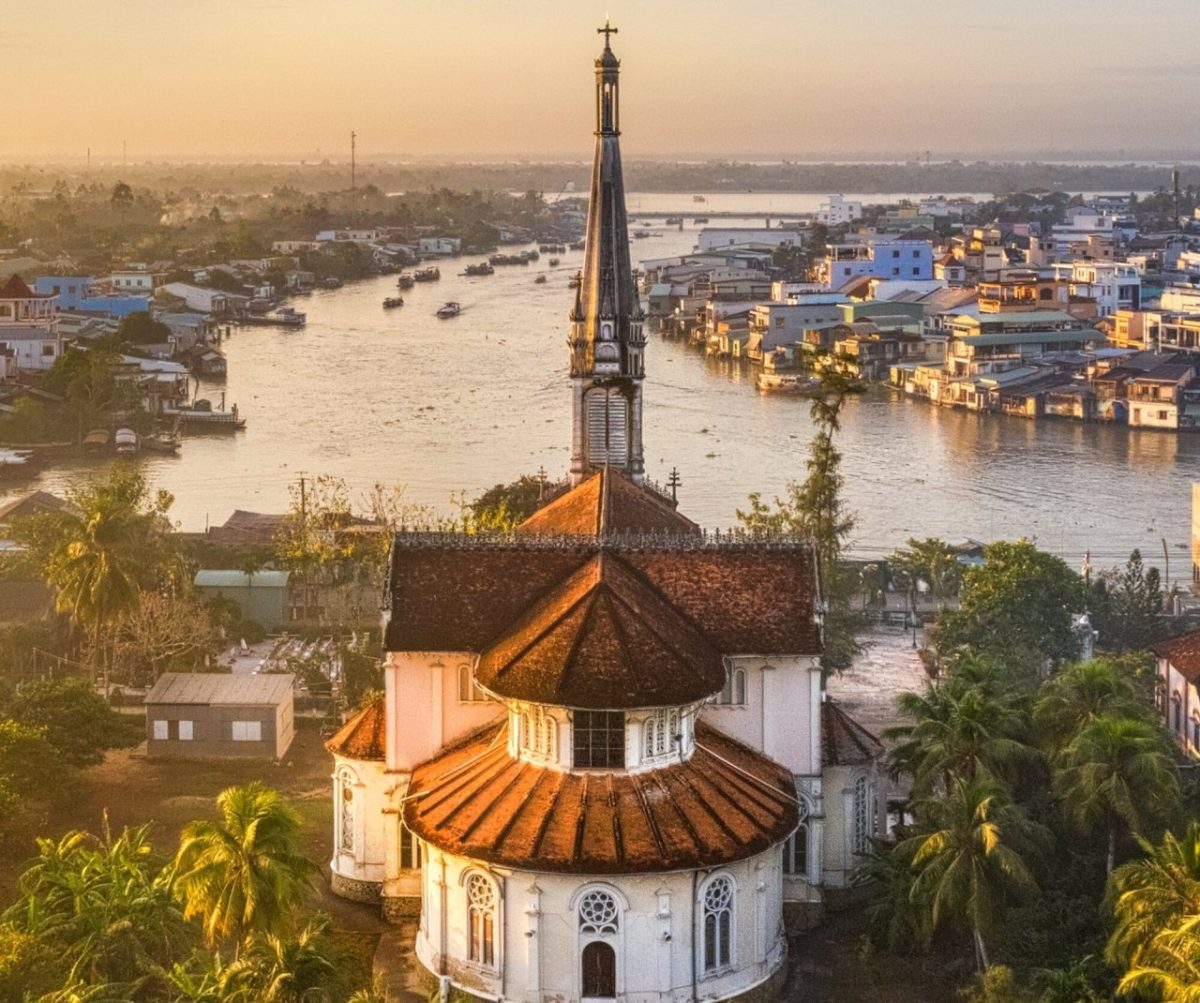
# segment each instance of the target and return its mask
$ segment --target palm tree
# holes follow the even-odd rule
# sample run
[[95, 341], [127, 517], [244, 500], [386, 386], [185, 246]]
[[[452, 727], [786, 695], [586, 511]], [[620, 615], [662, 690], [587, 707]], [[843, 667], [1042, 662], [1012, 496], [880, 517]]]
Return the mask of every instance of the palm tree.
[[1151, 940], [1142, 954], [1142, 963], [1130, 968], [1118, 983], [1117, 991], [1119, 995], [1149, 994], [1149, 997], [1171, 1003], [1200, 1003], [1200, 936], [1169, 931]]
[[294, 937], [283, 937], [273, 934], [257, 932], [250, 936], [240, 957], [229, 965], [223, 976], [222, 989], [235, 997], [239, 992], [256, 1003], [298, 1003], [314, 990], [318, 990], [337, 972], [327, 939], [330, 921], [328, 916], [318, 915]]
[[1056, 757], [1053, 789], [1069, 819], [1084, 833], [1103, 828], [1107, 834], [1106, 874], [1113, 874], [1118, 831], [1123, 826], [1135, 835], [1141, 835], [1151, 820], [1161, 817], [1178, 796], [1178, 779], [1165, 738], [1158, 726], [1141, 719], [1102, 715], [1082, 727], [1070, 744]]
[[107, 671], [103, 640], [112, 624], [137, 603], [140, 591], [153, 585], [163, 567], [167, 524], [165, 515], [172, 499], [163, 492], [151, 500], [143, 477], [125, 466], [114, 466], [103, 479], [72, 490], [69, 504], [64, 510], [33, 516], [14, 533], [24, 543], [48, 585], [56, 592], [56, 606], [87, 634], [92, 659]]
[[990, 692], [981, 685], [954, 685], [924, 696], [909, 693], [901, 694], [898, 701], [901, 712], [913, 719], [914, 724], [885, 731], [885, 738], [903, 740], [893, 753], [893, 761], [913, 776], [913, 792], [920, 796], [929, 794], [935, 789], [948, 789], [952, 777], [974, 778], [982, 773], [1013, 780], [1022, 768], [1037, 764], [1040, 754], [1025, 741], [1029, 731], [1028, 715], [1013, 698], [999, 692]]
[[295, 914], [312, 890], [312, 881], [320, 869], [297, 851], [301, 818], [278, 794], [257, 782], [224, 790], [218, 797], [219, 821], [197, 820], [184, 827], [175, 861], [174, 893], [183, 902], [185, 918], [200, 917], [208, 944], [233, 941], [236, 954], [251, 933], [282, 934], [294, 925]]
[[1200, 923], [1200, 821], [1193, 820], [1179, 839], [1168, 830], [1158, 846], [1139, 838], [1145, 857], [1122, 865], [1113, 872], [1109, 883], [1108, 902], [1116, 922], [1106, 948], [1106, 960], [1117, 969], [1140, 964], [1143, 949], [1166, 930], [1194, 934]]
[[1101, 658], [1068, 666], [1041, 688], [1033, 713], [1035, 729], [1046, 747], [1055, 753], [1065, 747], [1084, 725], [1105, 714], [1129, 718], [1147, 717], [1144, 702], [1140, 700], [1133, 680], [1116, 661]]
[[999, 926], [1008, 902], [1037, 894], [1037, 883], [1025, 858], [1034, 854], [1045, 837], [1042, 828], [1028, 819], [1023, 810], [1012, 802], [1004, 785], [987, 775], [974, 778], [952, 777], [944, 799], [927, 801], [919, 809], [932, 823], [932, 830], [899, 843], [897, 852], [912, 853], [913, 868], [918, 872], [911, 891], [914, 901], [928, 903], [931, 932], [948, 923], [967, 928], [973, 938], [977, 967], [982, 971], [990, 965], [986, 941]]

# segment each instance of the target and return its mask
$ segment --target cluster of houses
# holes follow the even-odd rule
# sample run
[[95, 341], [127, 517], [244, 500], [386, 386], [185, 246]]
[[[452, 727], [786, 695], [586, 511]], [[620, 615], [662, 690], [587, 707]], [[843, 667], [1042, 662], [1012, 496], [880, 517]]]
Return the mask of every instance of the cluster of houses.
[[[1032, 417], [1056, 416], [1173, 430], [1200, 428], [1200, 249], [1185, 220], [1164, 234], [1140, 231], [1131, 196], [1102, 196], [1068, 207], [1050, 224], [1044, 211], [1009, 207], [983, 226], [964, 223], [979, 208], [968, 198], [930, 198], [889, 208], [865, 229], [862, 205], [834, 195], [811, 220], [759, 228], [703, 229], [693, 254], [641, 262], [648, 311], [665, 335], [685, 338], [714, 355], [746, 360], [768, 371], [809, 370], [829, 351], [851, 359], [865, 378], [888, 382], [908, 394], [944, 406]], [[808, 281], [782, 281], [785, 254], [804, 245], [814, 222], [836, 229], [837, 241], [808, 251]]]

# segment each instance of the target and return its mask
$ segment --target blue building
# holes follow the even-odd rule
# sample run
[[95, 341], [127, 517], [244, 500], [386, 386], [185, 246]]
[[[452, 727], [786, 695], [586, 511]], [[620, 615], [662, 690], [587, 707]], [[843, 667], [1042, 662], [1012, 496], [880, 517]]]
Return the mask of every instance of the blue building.
[[57, 295], [59, 311], [78, 311], [102, 313], [121, 318], [138, 311], [149, 311], [151, 297], [131, 294], [102, 294], [93, 292], [93, 278], [80, 276], [42, 276], [37, 279], [35, 291], [40, 294]]

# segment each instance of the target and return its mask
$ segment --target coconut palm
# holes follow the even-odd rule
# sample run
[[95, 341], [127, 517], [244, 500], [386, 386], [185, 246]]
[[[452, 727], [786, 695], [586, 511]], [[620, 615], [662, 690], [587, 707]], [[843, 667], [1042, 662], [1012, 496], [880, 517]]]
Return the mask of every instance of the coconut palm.
[[885, 738], [902, 740], [891, 757], [901, 771], [912, 773], [914, 793], [922, 797], [937, 789], [948, 789], [952, 777], [974, 778], [983, 773], [1010, 780], [1039, 761], [1039, 753], [1025, 742], [1029, 732], [1029, 716], [1016, 700], [1001, 692], [990, 691], [979, 685], [956, 685], [922, 696], [910, 693], [901, 694], [897, 701], [901, 711], [915, 723], [885, 732]]
[[277, 793], [254, 781], [246, 786], [226, 788], [216, 799], [221, 819], [192, 821], [184, 828], [175, 860], [174, 894], [183, 902], [185, 918], [199, 917], [209, 945], [232, 941], [237, 952], [250, 933], [282, 935], [288, 931], [300, 907], [311, 892], [319, 868], [297, 851], [301, 819]]
[[1068, 746], [1056, 757], [1053, 790], [1069, 819], [1083, 832], [1105, 831], [1107, 838], [1106, 873], [1111, 874], [1114, 869], [1117, 839], [1122, 828], [1141, 836], [1150, 822], [1161, 817], [1178, 798], [1178, 780], [1168, 746], [1161, 730], [1154, 724], [1142, 719], [1103, 715], [1083, 726]]
[[1005, 786], [991, 776], [952, 777], [944, 799], [927, 801], [918, 806], [918, 814], [928, 819], [932, 830], [899, 843], [897, 852], [910, 853], [916, 875], [911, 894], [915, 902], [927, 903], [931, 932], [947, 924], [967, 929], [973, 938], [977, 966], [982, 971], [989, 966], [987, 940], [999, 926], [1008, 903], [1036, 895], [1038, 888], [1028, 861], [1044, 841], [1045, 832], [1011, 801]]
[[1178, 931], [1183, 934], [1195, 934], [1200, 926], [1200, 822], [1192, 820], [1181, 838], [1167, 831], [1158, 846], [1139, 838], [1145, 857], [1122, 865], [1114, 871], [1109, 882], [1108, 903], [1116, 921], [1106, 948], [1106, 958], [1114, 967], [1121, 968], [1139, 964], [1143, 949], [1166, 931]]
[[1118, 995], [1136, 995], [1140, 998], [1151, 998], [1170, 1003], [1200, 1003], [1200, 938], [1193, 934], [1167, 932], [1153, 939], [1141, 953], [1142, 962], [1128, 970], [1117, 985]]
[[1068, 744], [1083, 726], [1105, 714], [1130, 718], [1147, 716], [1144, 702], [1140, 700], [1133, 680], [1118, 663], [1108, 659], [1095, 660], [1069, 665], [1041, 688], [1033, 713], [1034, 726], [1045, 747], [1056, 752]]
[[250, 936], [240, 957], [226, 968], [222, 978], [222, 988], [229, 997], [237, 998], [239, 994], [255, 1003], [296, 1003], [328, 982], [337, 970], [327, 938], [330, 922], [328, 916], [318, 915], [293, 938], [258, 932]]
[[17, 527], [15, 535], [24, 543], [48, 585], [55, 591], [57, 609], [68, 614], [75, 625], [87, 633], [91, 658], [106, 666], [102, 651], [106, 629], [135, 605], [142, 590], [153, 585], [163, 569], [167, 523], [165, 515], [172, 499], [162, 492], [151, 500], [143, 477], [124, 466], [114, 466], [105, 478], [72, 490], [69, 504], [64, 510], [33, 516]]

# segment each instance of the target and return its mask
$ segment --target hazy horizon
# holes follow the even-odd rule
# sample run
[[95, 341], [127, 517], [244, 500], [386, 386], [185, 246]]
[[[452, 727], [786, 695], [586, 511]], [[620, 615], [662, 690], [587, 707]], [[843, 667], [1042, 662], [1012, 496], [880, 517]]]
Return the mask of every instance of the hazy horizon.
[[[75, 162], [120, 163], [124, 141], [130, 163], [174, 161], [346, 162], [353, 128], [362, 162], [581, 161], [590, 156], [592, 62], [606, 8], [538, 0], [485, 5], [461, 0], [419, 5], [372, 0], [328, 4], [315, 0], [179, 0], [171, 5], [145, 0], [62, 0], [51, 11], [28, 4], [7, 12], [3, 46], [12, 93], [0, 158], [6, 162]], [[860, 9], [793, 0], [765, 0], [751, 9], [705, 0], [660, 0], [607, 7], [620, 32], [612, 43], [622, 62], [622, 122], [628, 159], [707, 161], [712, 159], [826, 161], [914, 160], [930, 151], [934, 160], [1184, 160], [1200, 151], [1200, 128], [1189, 99], [1200, 72], [1193, 54], [1200, 30], [1191, 0], [1160, 0], [1131, 19], [1129, 6], [1108, 0], [1012, 1], [1001, 9], [947, 8], [934, 0], [877, 0], [866, 22]], [[1120, 48], [1095, 42], [1120, 23]]]

